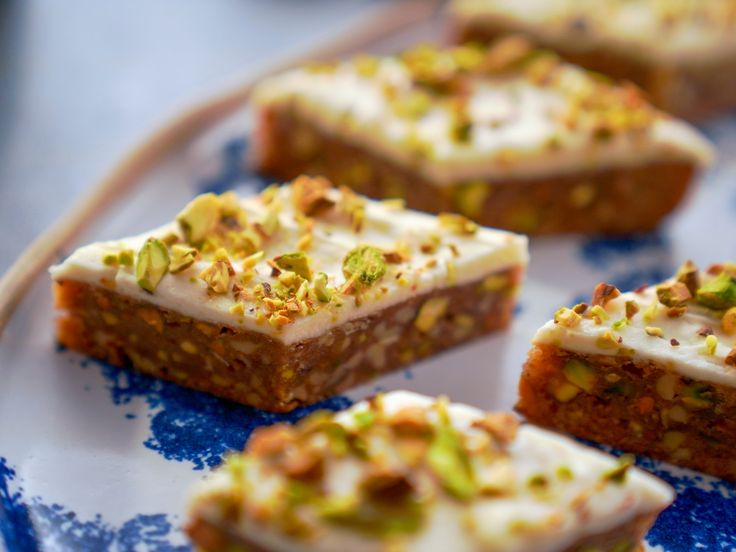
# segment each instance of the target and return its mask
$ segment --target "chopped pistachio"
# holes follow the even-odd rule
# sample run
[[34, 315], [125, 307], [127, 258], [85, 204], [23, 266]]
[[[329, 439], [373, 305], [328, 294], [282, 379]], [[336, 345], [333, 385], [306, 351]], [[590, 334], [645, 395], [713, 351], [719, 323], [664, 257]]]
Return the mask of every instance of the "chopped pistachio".
[[108, 252], [108, 253], [103, 254], [102, 261], [106, 266], [117, 266], [118, 264], [118, 256], [116, 253], [112, 253]]
[[252, 254], [245, 258], [242, 262], [242, 268], [245, 270], [251, 269], [257, 265], [265, 256], [265, 251], [261, 250]]
[[118, 261], [121, 266], [131, 267], [134, 263], [135, 254], [133, 250], [129, 249], [124, 249], [118, 253]]
[[638, 304], [634, 301], [629, 300], [625, 302], [625, 306], [626, 318], [630, 320], [639, 312], [639, 308]]
[[620, 292], [616, 287], [610, 284], [601, 282], [597, 285], [594, 291], [592, 299], [592, 305], [597, 306], [604, 306], [611, 300], [619, 296]]
[[422, 332], [426, 333], [432, 330], [445, 313], [449, 304], [449, 297], [432, 297], [423, 303], [414, 321], [414, 326]]
[[183, 271], [191, 266], [197, 258], [198, 252], [196, 249], [177, 244], [171, 247], [171, 263], [169, 269], [172, 274], [175, 274]]
[[314, 281], [314, 286], [313, 288], [315, 296], [318, 301], [325, 303], [329, 302], [335, 292], [327, 287], [328, 278], [325, 272], [320, 272], [316, 274]]
[[347, 253], [343, 261], [343, 273], [348, 280], [354, 279], [364, 286], [370, 286], [382, 278], [385, 274], [387, 270], [387, 266], [381, 250], [374, 246], [364, 244], [356, 247]]
[[435, 433], [427, 455], [427, 463], [434, 473], [440, 480], [442, 485], [448, 493], [461, 500], [468, 500], [474, 497], [478, 491], [472, 472], [468, 455], [459, 436], [452, 425], [447, 412], [446, 399], [437, 401], [439, 419], [435, 428]]
[[609, 315], [601, 305], [595, 305], [590, 309], [591, 317], [595, 320], [596, 324], [601, 324], [605, 320], [609, 320]]
[[582, 361], [575, 359], [570, 359], [565, 364], [563, 368], [563, 372], [567, 380], [585, 391], [589, 393], [593, 391], [597, 378], [597, 374], [594, 368]]
[[161, 280], [169, 269], [170, 260], [167, 248], [160, 240], [153, 238], [149, 238], [144, 244], [138, 252], [136, 260], [135, 273], [137, 283], [141, 288], [150, 293], [153, 293]]
[[275, 257], [274, 261], [277, 266], [282, 269], [294, 272], [308, 281], [311, 281], [312, 277], [312, 271], [310, 265], [310, 257], [303, 252], [296, 252], [288, 253]]
[[726, 356], [724, 360], [725, 364], [729, 366], [733, 366], [736, 367], [736, 347], [733, 347]]
[[656, 291], [659, 301], [664, 305], [670, 307], [680, 307], [686, 304], [687, 302], [692, 296], [688, 288], [684, 283], [678, 281], [657, 286]]
[[218, 294], [223, 294], [228, 292], [230, 287], [231, 274], [232, 268], [226, 260], [220, 258], [215, 260], [199, 274], [199, 278], [203, 280], [207, 285], [209, 291]]
[[634, 463], [634, 456], [627, 454], [625, 454], [618, 458], [617, 466], [609, 470], [602, 475], [603, 480], [618, 484], [623, 484], [625, 481], [626, 475], [629, 469]]
[[700, 277], [697, 268], [692, 261], [688, 260], [679, 268], [675, 276], [676, 280], [686, 286], [692, 296], [696, 294], [697, 290], [700, 286]]
[[721, 272], [718, 276], [703, 285], [697, 290], [696, 297], [698, 302], [707, 307], [718, 310], [731, 308], [736, 306], [736, 278], [725, 272]]
[[709, 355], [714, 355], [716, 351], [718, 343], [718, 338], [714, 335], [708, 335], [705, 339], [705, 345], [703, 351], [704, 354]]
[[438, 216], [438, 221], [441, 226], [448, 229], [452, 232], [459, 235], [472, 235], [476, 233], [478, 229], [478, 225], [466, 217], [465, 216], [453, 213], [440, 213]]
[[554, 322], [562, 326], [571, 328], [577, 326], [583, 318], [573, 310], [568, 308], [563, 307], [557, 310], [554, 316]]
[[274, 235], [278, 230], [280, 226], [279, 214], [282, 207], [279, 201], [274, 201], [269, 204], [265, 213], [256, 225], [257, 230], [264, 236], [268, 238]]
[[645, 310], [642, 316], [645, 321], [649, 322], [653, 321], [656, 316], [657, 316], [658, 308], [659, 303], [658, 300], [654, 300]]
[[659, 327], [654, 327], [648, 326], [644, 328], [647, 335], [655, 337], [663, 337], [663, 330]]
[[629, 324], [629, 320], [626, 316], [612, 323], [611, 328], [616, 331], [619, 331], [625, 327]]
[[292, 200], [296, 209], [305, 215], [310, 216], [316, 216], [333, 207], [335, 202], [328, 197], [329, 191], [333, 186], [326, 178], [320, 177], [311, 177], [302, 175], [294, 180], [292, 184]]
[[178, 214], [176, 218], [189, 244], [198, 244], [204, 241], [213, 230], [217, 224], [220, 218], [222, 208], [220, 199], [215, 195], [211, 193], [206, 193], [195, 198]]

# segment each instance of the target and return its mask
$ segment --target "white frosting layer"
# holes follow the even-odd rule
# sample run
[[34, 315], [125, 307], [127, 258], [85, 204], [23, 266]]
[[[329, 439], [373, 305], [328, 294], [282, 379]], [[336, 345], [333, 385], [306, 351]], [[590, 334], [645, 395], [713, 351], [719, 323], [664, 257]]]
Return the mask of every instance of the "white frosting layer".
[[453, 0], [450, 11], [461, 20], [475, 19], [501, 22], [510, 27], [537, 37], [551, 45], [584, 51], [594, 46], [623, 50], [628, 55], [663, 63], [701, 63], [736, 56], [736, 5], [730, 0], [618, 0], [602, 2], [598, 0]]
[[[652, 360], [666, 368], [693, 379], [732, 386], [736, 386], [736, 368], [727, 366], [724, 361], [725, 357], [736, 344], [736, 340], [722, 330], [720, 321], [711, 312], [692, 301], [688, 304], [687, 311], [682, 317], [672, 318], [667, 316], [667, 307], [659, 303], [655, 315], [645, 319], [644, 311], [657, 301], [656, 287], [652, 286], [639, 293], [633, 292], [624, 293], [606, 304], [605, 309], [610, 318], [597, 325], [593, 319], [583, 318], [577, 326], [569, 328], [550, 320], [538, 331], [532, 341], [536, 344], [551, 344], [566, 350], [584, 354], [616, 355], [617, 348], [602, 348], [596, 342], [606, 331], [612, 331], [614, 336], [623, 338], [619, 346], [633, 350], [633, 358], [639, 360]], [[625, 317], [625, 301], [635, 301], [640, 308], [640, 312], [633, 317], [629, 324], [618, 330], [611, 330], [611, 324]], [[705, 336], [697, 334], [704, 327], [710, 327], [719, 341], [714, 354], [707, 354], [705, 348]], [[662, 329], [663, 337], [649, 336], [645, 330], [648, 326]], [[680, 344], [675, 346], [669, 341], [674, 338]]]
[[[622, 484], [601, 484], [601, 476], [617, 465], [614, 458], [555, 433], [523, 424], [508, 449], [511, 469], [509, 475], [517, 488], [524, 489], [532, 476], [542, 475], [554, 482], [549, 496], [540, 497], [528, 492], [476, 499], [469, 508], [450, 498], [442, 497], [433, 505], [427, 521], [418, 533], [407, 536], [402, 549], [408, 552], [458, 551], [551, 552], [564, 550], [584, 537], [603, 533], [628, 522], [638, 516], [658, 512], [673, 500], [674, 493], [669, 486], [639, 469], [631, 468]], [[376, 552], [385, 550], [385, 543], [327, 525], [315, 540], [300, 541], [286, 537], [269, 528], [246, 519], [240, 521], [237, 527], [224, 526], [272, 550], [282, 552], [318, 551], [323, 552], [343, 551]], [[388, 415], [408, 406], [429, 407], [435, 399], [403, 391], [396, 391], [384, 395], [384, 410]], [[483, 417], [481, 410], [462, 404], [452, 404], [449, 409], [453, 425], [460, 431], [471, 434], [479, 430], [470, 427], [473, 421]], [[198, 493], [204, 496], [231, 488], [231, 474], [221, 469], [199, 486]], [[255, 486], [248, 500], [267, 500], [273, 490], [272, 483], [258, 469], [251, 477]], [[347, 466], [347, 461], [330, 471], [332, 484], [350, 488], [358, 474]], [[337, 421], [346, 425], [352, 424], [352, 413], [366, 408], [364, 401], [337, 415]], [[193, 506], [197, 512], [217, 525], [224, 525], [215, 511], [202, 511], [196, 497]], [[555, 475], [560, 466], [568, 467], [574, 476], [563, 482]], [[528, 528], [516, 532], [508, 530], [511, 523]], [[475, 535], [466, 529], [469, 525], [475, 528]]]
[[[359, 244], [369, 244], [387, 250], [395, 250], [398, 242], [408, 243], [412, 253], [409, 262], [389, 265], [390, 271], [365, 293], [360, 306], [348, 295], [340, 308], [324, 308], [311, 315], [298, 317], [279, 331], [266, 323], [256, 323], [256, 311], [246, 301], [243, 315], [231, 313], [230, 309], [235, 303], [232, 294], [214, 295], [208, 293], [206, 283], [196, 277], [212, 261], [200, 260], [180, 274], [166, 274], [152, 295], [138, 287], [132, 268], [106, 266], [102, 260], [104, 254], [129, 249], [138, 250], [149, 236], [161, 237], [179, 230], [174, 223], [145, 234], [116, 241], [96, 243], [80, 248], [62, 263], [49, 269], [56, 281], [73, 280], [100, 286], [103, 280], [114, 283], [116, 292], [204, 321], [265, 333], [288, 344], [322, 335], [333, 327], [438, 288], [474, 281], [491, 273], [527, 263], [527, 238], [512, 233], [483, 228], [473, 235], [455, 235], [440, 227], [436, 217], [413, 211], [391, 207], [381, 202], [366, 200], [365, 220], [361, 233], [355, 233], [348, 225], [315, 219], [312, 246], [308, 252], [314, 272], [326, 272], [330, 287], [340, 287], [345, 281], [341, 266], [346, 253]], [[280, 229], [274, 238], [266, 242], [264, 260], [255, 266], [256, 275], [250, 283], [275, 282], [265, 261], [281, 254], [296, 251], [300, 233], [290, 199], [290, 187], [278, 190], [285, 206], [280, 215]], [[258, 197], [243, 200], [242, 205], [251, 218], [256, 219], [265, 209]], [[419, 251], [419, 246], [432, 234], [441, 236], [441, 244], [435, 253], [427, 256]], [[232, 265], [238, 275], [243, 269], [235, 260]], [[448, 275], [448, 264], [454, 266], [453, 276]], [[395, 277], [399, 271], [402, 275], [401, 281]]]
[[[660, 115], [646, 128], [636, 132], [618, 132], [609, 140], [602, 141], [593, 139], [592, 121], [581, 111], [577, 125], [572, 126], [565, 123], [572, 97], [591, 86], [589, 74], [571, 66], [565, 66], [562, 87], [543, 87], [521, 77], [487, 78], [476, 82], [469, 94], [468, 115], [473, 124], [468, 142], [453, 141], [450, 131], [452, 120], [448, 106], [435, 105], [419, 118], [397, 115], [384, 89], [388, 85], [396, 90], [396, 96], [410, 93], [413, 79], [405, 67], [394, 58], [382, 58], [375, 76], [361, 76], [353, 64], [345, 61], [334, 71], [325, 72], [297, 69], [266, 79], [253, 91], [256, 105], [289, 104], [326, 131], [364, 145], [387, 157], [408, 165], [438, 185], [452, 185], [465, 180], [544, 175], [640, 165], [655, 161], [684, 160], [700, 165], [708, 165], [713, 155], [710, 145], [689, 124]], [[418, 139], [429, 152], [420, 162], [406, 143]]]

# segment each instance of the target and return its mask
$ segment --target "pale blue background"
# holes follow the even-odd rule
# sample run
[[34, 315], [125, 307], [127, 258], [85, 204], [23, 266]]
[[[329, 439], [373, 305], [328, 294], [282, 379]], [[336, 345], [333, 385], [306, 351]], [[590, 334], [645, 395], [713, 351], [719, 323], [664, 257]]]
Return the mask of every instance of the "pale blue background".
[[360, 17], [376, 0], [123, 0], [0, 0], [0, 275], [6, 270], [27, 244], [66, 210], [148, 131], [189, 102], [227, 82], [267, 64], [269, 60], [307, 46]]

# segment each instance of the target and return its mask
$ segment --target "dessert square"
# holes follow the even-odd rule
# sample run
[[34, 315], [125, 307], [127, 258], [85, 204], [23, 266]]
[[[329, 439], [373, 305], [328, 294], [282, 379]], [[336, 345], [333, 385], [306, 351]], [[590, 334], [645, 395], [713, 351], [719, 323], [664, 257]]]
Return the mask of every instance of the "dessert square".
[[531, 422], [561, 430], [627, 451], [644, 454], [736, 482], [736, 462], [732, 453], [736, 445], [736, 264], [715, 265], [702, 273], [689, 261], [681, 267], [675, 277], [658, 285], [623, 293], [608, 284], [598, 284], [591, 304], [560, 309], [536, 334], [520, 382], [520, 397], [517, 407]]
[[658, 515], [673, 500], [673, 489], [656, 478], [630, 465], [631, 458], [617, 459], [552, 432], [520, 423], [509, 413], [485, 413], [473, 407], [396, 390], [364, 401], [341, 413], [318, 413], [292, 426], [281, 424], [257, 430], [242, 454], [233, 455], [200, 486], [191, 503], [187, 530], [196, 545], [211, 552], [238, 549], [277, 552], [291, 550], [336, 551], [473, 551], [534, 552], [581, 551], [620, 552], [638, 550], [643, 537]]
[[650, 230], [680, 202], [697, 169], [710, 163], [711, 147], [692, 127], [652, 108], [634, 85], [619, 85], [561, 61], [552, 52], [536, 49], [521, 38], [512, 37], [489, 46], [467, 45], [444, 49], [424, 44], [397, 55], [382, 57], [360, 56], [344, 62], [312, 64], [263, 80], [253, 93], [256, 124], [250, 160], [258, 171], [284, 180], [302, 173], [323, 175], [338, 183], [375, 198], [403, 198], [409, 207], [431, 212], [455, 211], [481, 224], [531, 234], [574, 233], [626, 233]]
[[272, 411], [286, 411], [314, 402], [392, 370], [508, 325], [527, 260], [526, 237], [479, 227], [459, 214], [433, 216], [406, 210], [400, 202], [372, 202], [345, 188], [337, 190], [326, 179], [302, 177], [283, 187], [272, 186], [253, 198], [238, 199], [232, 192], [221, 195], [205, 194], [194, 199], [172, 223], [136, 237], [84, 246], [51, 270], [60, 316], [57, 329], [60, 344], [120, 366], [129, 365], [143, 372], [248, 405]]
[[618, 79], [630, 80], [644, 89], [655, 105], [667, 111], [689, 119], [699, 119], [736, 107], [736, 3], [732, 0], [608, 0], [604, 2], [592, 0], [452, 0], [449, 13], [454, 39], [460, 42], [471, 41], [487, 42], [509, 34], [523, 35], [538, 45], [553, 49], [569, 61]]

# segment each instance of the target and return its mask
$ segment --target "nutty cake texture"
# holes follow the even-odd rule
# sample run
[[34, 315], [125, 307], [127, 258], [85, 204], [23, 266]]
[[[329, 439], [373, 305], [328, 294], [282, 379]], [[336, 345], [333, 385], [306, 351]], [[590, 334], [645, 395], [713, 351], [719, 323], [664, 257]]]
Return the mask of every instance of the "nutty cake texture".
[[736, 461], [732, 455], [736, 443], [736, 263], [715, 264], [703, 273], [688, 261], [679, 270], [675, 277], [661, 284], [624, 293], [607, 284], [600, 284], [596, 289], [591, 304], [560, 309], [537, 333], [520, 381], [520, 399], [516, 407], [531, 421], [632, 452], [645, 454], [736, 482]]
[[293, 426], [281, 424], [257, 430], [243, 453], [230, 456], [222, 467], [201, 483], [191, 503], [187, 530], [196, 545], [209, 552], [242, 549], [274, 552], [298, 550], [329, 551], [462, 551], [545, 552], [593, 550], [616, 552], [638, 550], [641, 539], [659, 513], [674, 497], [669, 486], [632, 466], [630, 458], [616, 459], [560, 436], [519, 422], [509, 413], [485, 413], [471, 407], [400, 391], [366, 400], [339, 414], [319, 412]]
[[510, 37], [488, 46], [469, 44], [443, 49], [425, 44], [390, 57], [359, 56], [344, 62], [311, 64], [264, 80], [254, 92], [256, 124], [251, 161], [259, 171], [282, 179], [302, 173], [324, 175], [371, 197], [404, 199], [409, 207], [431, 212], [455, 211], [484, 225], [532, 234], [605, 232], [622, 233], [649, 230], [678, 205], [696, 171], [710, 162], [711, 147], [693, 128], [654, 109], [634, 85], [619, 85], [561, 61], [553, 52], [537, 49], [520, 37]]
[[449, 13], [454, 39], [460, 42], [471, 41], [488, 42], [509, 34], [521, 34], [536, 44], [553, 49], [569, 61], [614, 77], [634, 82], [645, 90], [655, 105], [669, 112], [691, 119], [698, 119], [736, 107], [736, 2], [731, 0], [579, 0], [454, 0], [450, 4]]
[[288, 186], [268, 188], [258, 196], [240, 200], [233, 193], [200, 195], [182, 210], [175, 222], [141, 236], [83, 247], [51, 270], [59, 310], [58, 337], [62, 344], [87, 354], [259, 408], [281, 412], [309, 404], [416, 360], [508, 325], [527, 259], [525, 237], [483, 228], [455, 213], [434, 217], [406, 210], [400, 202], [371, 202], [346, 188], [336, 189], [324, 178], [301, 177]]

